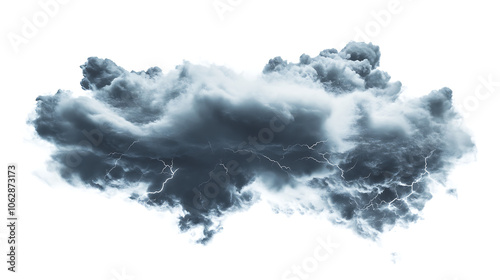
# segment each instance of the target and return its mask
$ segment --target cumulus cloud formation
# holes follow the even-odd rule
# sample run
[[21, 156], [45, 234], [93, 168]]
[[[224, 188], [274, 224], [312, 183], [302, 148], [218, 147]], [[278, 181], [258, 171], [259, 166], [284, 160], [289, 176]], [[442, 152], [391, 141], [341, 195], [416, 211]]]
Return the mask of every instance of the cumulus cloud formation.
[[193, 65], [187, 62], [166, 73], [157, 67], [138, 72], [125, 70], [110, 60], [91, 57], [81, 67], [83, 74], [81, 87], [89, 92], [87, 96], [74, 96], [71, 92], [59, 90], [55, 95], [37, 97], [36, 117], [31, 121], [39, 136], [55, 145], [56, 150], [52, 157], [62, 177], [73, 183], [82, 183], [102, 190], [113, 189], [128, 193], [131, 199], [153, 206], [180, 209], [179, 226], [182, 231], [200, 227], [203, 232], [199, 242], [206, 243], [220, 228], [220, 221], [226, 214], [247, 208], [267, 193], [273, 194], [276, 211], [296, 209], [326, 213], [332, 222], [345, 224], [364, 236], [372, 238], [397, 224], [405, 225], [418, 219], [420, 212], [432, 196], [428, 185], [435, 180], [443, 181], [455, 162], [474, 147], [470, 137], [458, 125], [459, 116], [452, 105], [452, 91], [445, 87], [418, 98], [402, 98], [401, 83], [391, 81], [389, 74], [379, 69], [380, 49], [372, 44], [351, 42], [340, 51], [328, 48], [315, 57], [303, 54], [295, 64], [278, 57], [269, 60], [260, 77], [251, 80], [223, 67]]

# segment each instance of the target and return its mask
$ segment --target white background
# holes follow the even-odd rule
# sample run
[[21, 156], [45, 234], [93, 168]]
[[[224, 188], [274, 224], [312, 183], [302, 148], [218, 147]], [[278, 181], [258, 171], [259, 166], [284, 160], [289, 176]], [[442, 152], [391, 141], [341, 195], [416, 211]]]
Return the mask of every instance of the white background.
[[[500, 85], [489, 90], [482, 86], [481, 79], [500, 81], [498, 28], [500, 24], [499, 8], [494, 1], [398, 1], [397, 9], [387, 9], [391, 0], [363, 1], [290, 0], [272, 1], [257, 0], [229, 1], [235, 6], [220, 17], [213, 5], [214, 0], [158, 1], [121, 1], [71, 0], [63, 4], [18, 47], [8, 39], [16, 34], [22, 37], [23, 19], [42, 21], [44, 11], [37, 1], [2, 1], [0, 5], [1, 35], [1, 165], [6, 170], [7, 163], [17, 163], [19, 170], [19, 228], [18, 273], [7, 273], [7, 265], [1, 256], [0, 279], [281, 279], [286, 271], [312, 257], [319, 238], [336, 240], [340, 247], [307, 276], [313, 279], [500, 279], [499, 207], [500, 191], [497, 160], [499, 156], [498, 133]], [[233, 214], [225, 222], [223, 231], [207, 246], [194, 244], [189, 235], [178, 233], [175, 214], [151, 210], [118, 196], [106, 196], [94, 190], [67, 185], [53, 170], [47, 170], [51, 146], [35, 137], [33, 129], [26, 124], [29, 115], [33, 113], [38, 95], [53, 94], [60, 88], [80, 93], [81, 66], [90, 55], [111, 59], [127, 70], [143, 70], [156, 65], [166, 72], [186, 60], [194, 63], [223, 65], [246, 75], [258, 75], [270, 57], [279, 56], [296, 63], [303, 52], [315, 57], [321, 50], [334, 47], [340, 50], [346, 42], [357, 38], [357, 30], [365, 30], [369, 40], [381, 47], [381, 68], [405, 86], [405, 94], [418, 96], [446, 86], [454, 91], [454, 102], [459, 106], [469, 102], [462, 110], [466, 115], [463, 125], [473, 136], [478, 148], [474, 162], [461, 164], [454, 170], [446, 185], [458, 189], [458, 197], [443, 194], [444, 187], [436, 188], [434, 197], [425, 208], [422, 220], [406, 229], [396, 229], [382, 236], [378, 242], [361, 239], [342, 227], [334, 226], [320, 217], [274, 214], [265, 203], [259, 203], [246, 212]], [[5, 257], [7, 228], [0, 226], [0, 253]], [[6, 213], [6, 191], [0, 191], [0, 213]], [[389, 12], [390, 18], [377, 22], [374, 15]]]

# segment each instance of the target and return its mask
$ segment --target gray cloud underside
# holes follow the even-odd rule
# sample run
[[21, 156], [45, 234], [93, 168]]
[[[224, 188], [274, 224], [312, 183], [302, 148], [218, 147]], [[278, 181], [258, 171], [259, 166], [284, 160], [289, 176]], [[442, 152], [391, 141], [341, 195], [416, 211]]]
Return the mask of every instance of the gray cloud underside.
[[[316, 58], [303, 54], [298, 63], [290, 63], [279, 57], [269, 60], [261, 77], [251, 80], [220, 66], [202, 66], [186, 63], [165, 74], [157, 67], [138, 72], [128, 72], [110, 60], [92, 57], [81, 67], [83, 71], [82, 88], [88, 91], [88, 96], [75, 97], [71, 92], [59, 90], [55, 95], [37, 97], [36, 117], [32, 121], [38, 135], [57, 146], [53, 158], [62, 177], [71, 182], [78, 181], [103, 190], [112, 188], [130, 192], [131, 198], [153, 206], [182, 207], [183, 213], [178, 220], [181, 230], [201, 226], [203, 230], [202, 243], [208, 242], [218, 229], [218, 221], [227, 213], [246, 208], [258, 199], [260, 193], [248, 186], [257, 181], [264, 182], [265, 188], [282, 196], [285, 204], [296, 204], [311, 211], [331, 213], [332, 221], [346, 224], [363, 236], [373, 237], [397, 224], [406, 224], [418, 219], [420, 211], [432, 197], [428, 185], [433, 180], [443, 180], [456, 161], [474, 148], [471, 138], [457, 125], [459, 117], [452, 105], [452, 91], [446, 87], [415, 99], [401, 98], [401, 82], [391, 82], [389, 74], [379, 69], [380, 52], [378, 47], [370, 44], [352, 42], [339, 52], [334, 49], [323, 50]], [[316, 198], [313, 202], [304, 197], [289, 198], [294, 189], [304, 188]]]

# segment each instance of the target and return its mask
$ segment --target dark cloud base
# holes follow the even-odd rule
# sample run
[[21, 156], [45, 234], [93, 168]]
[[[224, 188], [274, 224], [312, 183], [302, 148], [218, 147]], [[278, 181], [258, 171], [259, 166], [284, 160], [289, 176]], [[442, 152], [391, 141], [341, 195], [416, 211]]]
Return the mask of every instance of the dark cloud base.
[[[420, 211], [432, 197], [428, 185], [434, 180], [443, 180], [456, 161], [474, 148], [471, 138], [457, 125], [459, 117], [452, 105], [452, 91], [446, 87], [416, 99], [400, 98], [401, 82], [391, 82], [389, 74], [379, 69], [380, 49], [372, 44], [350, 42], [343, 50], [328, 49], [313, 57], [303, 54], [298, 63], [290, 63], [279, 57], [269, 60], [260, 78], [250, 81], [223, 67], [194, 65], [186, 63], [165, 74], [157, 67], [138, 72], [128, 72], [110, 60], [92, 57], [81, 67], [83, 72], [82, 86], [89, 96], [75, 97], [71, 92], [59, 90], [55, 95], [37, 97], [36, 117], [31, 121], [40, 137], [56, 145], [56, 151], [52, 156], [62, 177], [72, 183], [82, 182], [87, 185], [104, 190], [111, 188], [130, 192], [130, 198], [152, 206], [179, 207], [184, 211], [179, 220], [180, 230], [201, 226], [204, 230], [200, 243], [208, 242], [220, 228], [219, 221], [225, 214], [247, 208], [259, 198], [259, 192], [248, 186], [255, 182], [263, 182], [265, 188], [282, 196], [285, 203], [313, 211], [329, 213], [333, 222], [346, 224], [363, 236], [373, 237], [397, 224], [403, 225], [418, 219]], [[303, 197], [289, 197], [301, 187], [317, 199], [313, 201]], [[278, 202], [277, 211], [286, 210]]]

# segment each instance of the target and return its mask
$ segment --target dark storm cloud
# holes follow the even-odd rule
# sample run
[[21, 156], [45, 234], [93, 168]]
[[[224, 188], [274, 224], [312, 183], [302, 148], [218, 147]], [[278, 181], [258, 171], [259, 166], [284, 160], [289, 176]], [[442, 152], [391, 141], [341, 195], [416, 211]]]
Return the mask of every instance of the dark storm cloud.
[[55, 95], [38, 97], [37, 116], [32, 122], [41, 137], [55, 144], [57, 149], [53, 156], [61, 175], [70, 182], [80, 182], [104, 190], [113, 188], [130, 194], [131, 198], [150, 205], [182, 209], [179, 226], [182, 231], [201, 226], [203, 230], [200, 242], [207, 242], [220, 228], [220, 220], [225, 214], [247, 208], [258, 199], [265, 199], [261, 186], [279, 199], [272, 201], [280, 211], [296, 208], [329, 213], [333, 222], [346, 224], [362, 235], [372, 237], [396, 224], [407, 224], [418, 219], [420, 211], [431, 197], [429, 182], [444, 178], [455, 161], [474, 148], [470, 137], [456, 125], [458, 116], [453, 108], [451, 89], [444, 88], [417, 99], [401, 100], [401, 82], [391, 82], [388, 74], [378, 69], [380, 58], [379, 48], [371, 44], [350, 42], [343, 50], [327, 49], [315, 57], [303, 54], [298, 63], [290, 63], [279, 57], [269, 60], [260, 79], [248, 80], [223, 67], [194, 65], [186, 63], [165, 74], [157, 67], [138, 72], [125, 70], [110, 60], [92, 57], [81, 67], [83, 71], [82, 88], [88, 90], [88, 96], [74, 97], [70, 92], [59, 90]]

